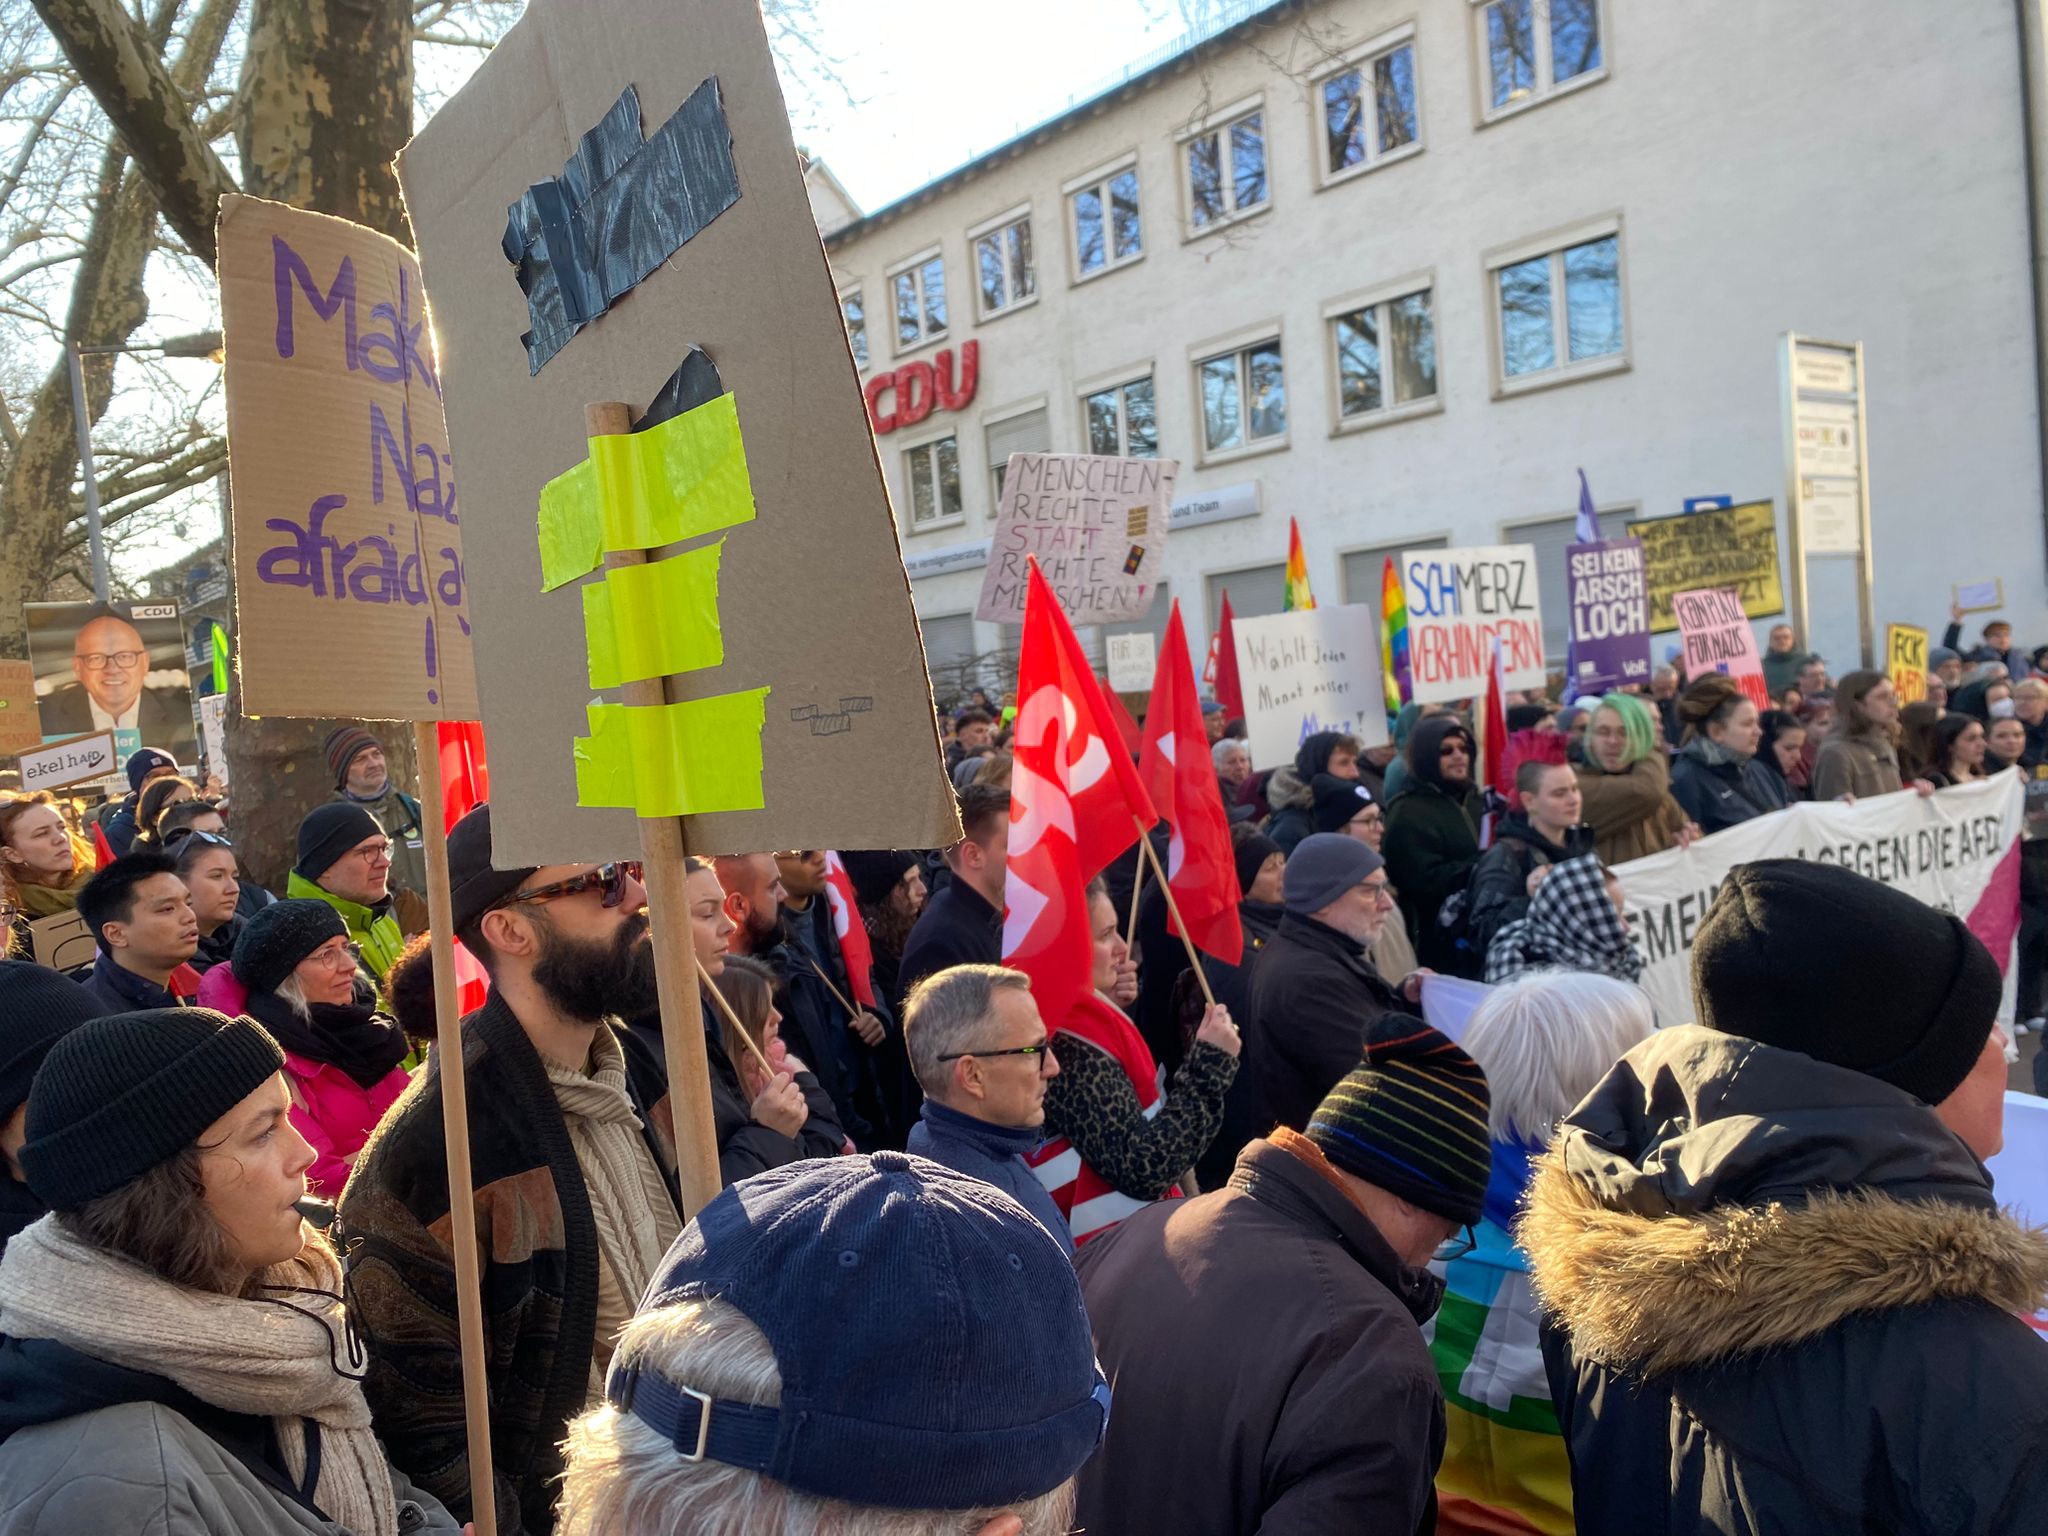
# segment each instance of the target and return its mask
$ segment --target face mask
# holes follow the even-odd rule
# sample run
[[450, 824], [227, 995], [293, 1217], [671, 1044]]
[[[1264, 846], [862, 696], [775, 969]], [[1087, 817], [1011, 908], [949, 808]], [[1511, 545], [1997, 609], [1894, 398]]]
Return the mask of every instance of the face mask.
[[2016, 713], [2016, 706], [2013, 700], [2007, 698], [1991, 702], [1988, 707], [1988, 712], [1993, 719], [2001, 719], [2014, 717]]

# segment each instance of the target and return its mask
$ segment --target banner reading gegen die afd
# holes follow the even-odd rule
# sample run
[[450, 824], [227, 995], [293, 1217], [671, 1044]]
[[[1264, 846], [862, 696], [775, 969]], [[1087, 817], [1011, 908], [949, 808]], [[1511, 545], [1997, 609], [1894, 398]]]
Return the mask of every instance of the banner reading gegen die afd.
[[[2017, 769], [1926, 797], [1905, 791], [1845, 803], [1803, 803], [1677, 848], [1617, 867], [1631, 934], [1646, 963], [1641, 982], [1655, 1006], [1660, 1027], [1692, 1021], [1691, 952], [1695, 934], [1725, 876], [1738, 865], [1769, 858], [1796, 858], [1839, 864], [1960, 916], [1987, 945], [2007, 979], [1999, 1017], [2010, 1024], [2015, 996], [2012, 963], [2019, 922], [2019, 861], [2024, 793]], [[1855, 924], [1855, 913], [1844, 912], [1842, 922]]]

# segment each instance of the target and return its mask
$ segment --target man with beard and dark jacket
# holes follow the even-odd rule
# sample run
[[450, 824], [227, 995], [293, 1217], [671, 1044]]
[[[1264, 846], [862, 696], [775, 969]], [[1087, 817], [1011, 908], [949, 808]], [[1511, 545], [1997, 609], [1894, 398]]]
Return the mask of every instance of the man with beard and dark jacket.
[[1420, 999], [1420, 973], [1389, 983], [1374, 968], [1367, 954], [1380, 928], [1395, 910], [1383, 861], [1366, 843], [1338, 834], [1316, 834], [1304, 840], [1287, 862], [1284, 879], [1284, 916], [1251, 972], [1244, 1050], [1257, 1084], [1263, 1124], [1302, 1129], [1327, 1094], [1360, 1060], [1366, 1033], [1383, 1014], [1405, 1012]]
[[1436, 1314], [1444, 1284], [1424, 1267], [1455, 1234], [1480, 1220], [1489, 1176], [1488, 1085], [1464, 1051], [1419, 1019], [1390, 1015], [1363, 1046], [1363, 1057], [1318, 1107], [1304, 1135], [1284, 1126], [1244, 1151], [1226, 1188], [1193, 1199], [1151, 1205], [1081, 1249], [1078, 1266], [1099, 1360], [1116, 1393], [1106, 1438], [1080, 1475], [1077, 1523], [1089, 1532], [1224, 1536], [1346, 1532], [1377, 1536], [1416, 1536], [1436, 1529], [1435, 1479], [1447, 1438], [1443, 1392], [1420, 1327]]
[[[462, 1021], [474, 1197], [478, 1217], [498, 1530], [508, 1536], [550, 1532], [567, 1422], [599, 1398], [615, 1339], [682, 1225], [668, 1103], [647, 1103], [615, 1020], [652, 1010], [656, 992], [643, 889], [632, 866], [576, 864], [499, 868], [493, 863], [489, 805], [471, 810], [448, 836], [455, 932], [492, 978], [487, 1003]], [[341, 1199], [338, 1249], [348, 1255], [353, 1317], [371, 1356], [364, 1388], [392, 1459], [465, 1520], [472, 1515], [450, 1238], [441, 1077], [433, 1062], [386, 1116], [362, 1152]]]
[[1483, 955], [1502, 928], [1527, 916], [1535, 890], [1551, 866], [1594, 851], [1594, 834], [1581, 823], [1581, 798], [1575, 770], [1561, 758], [1562, 740], [1556, 762], [1526, 757], [1516, 767], [1514, 780], [1519, 806], [1497, 820], [1492, 845], [1481, 855], [1467, 883], [1468, 929], [1475, 948]]
[[998, 964], [1001, 959], [1010, 793], [990, 785], [971, 785], [957, 794], [964, 838], [944, 854], [947, 882], [933, 891], [911, 931], [898, 970], [898, 984], [905, 997], [927, 975], [957, 964]]
[[1666, 1029], [1631, 1050], [1567, 1118], [1534, 1175], [1518, 1234], [1544, 1314], [1543, 1354], [1571, 1459], [1575, 1511], [1581, 1531], [1775, 1536], [1844, 1530], [2012, 1536], [2040, 1531], [2048, 1504], [2048, 1346], [2020, 1317], [2048, 1300], [2048, 1236], [2001, 1214], [1983, 1161], [2000, 1148], [2006, 1067], [1996, 1017], [2002, 981], [1990, 954], [1959, 918], [1835, 865], [1769, 859], [1735, 869], [1699, 927], [1691, 968], [1697, 1024]]
[[1309, 735], [1299, 746], [1292, 767], [1278, 769], [1268, 780], [1265, 792], [1272, 810], [1262, 830], [1289, 855], [1301, 840], [1314, 832], [1313, 783], [1320, 773], [1343, 779], [1357, 779], [1362, 746], [1357, 738], [1337, 731], [1321, 731]]
[[1477, 977], [1484, 954], [1462, 947], [1439, 927], [1438, 913], [1451, 894], [1463, 891], [1480, 855], [1478, 836], [1484, 805], [1472, 778], [1476, 752], [1471, 730], [1456, 716], [1439, 714], [1416, 724], [1408, 749], [1409, 773], [1386, 807], [1385, 856], [1391, 878], [1398, 889], [1422, 965], [1462, 976]]

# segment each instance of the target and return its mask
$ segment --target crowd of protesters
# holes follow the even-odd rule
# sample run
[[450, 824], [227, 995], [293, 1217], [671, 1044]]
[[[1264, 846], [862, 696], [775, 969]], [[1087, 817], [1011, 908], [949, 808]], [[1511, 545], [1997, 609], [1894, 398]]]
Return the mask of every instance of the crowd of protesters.
[[[940, 725], [964, 836], [944, 850], [778, 850], [687, 862], [683, 883], [723, 1194], [686, 1209], [642, 871], [626, 861], [522, 866], [498, 856], [485, 803], [448, 834], [452, 932], [488, 984], [462, 1025], [497, 1530], [523, 1533], [1143, 1533], [1956, 1530], [1995, 1536], [2038, 1529], [2048, 1504], [2048, 1349], [2018, 1316], [2048, 1303], [2048, 1238], [2000, 1214], [1983, 1161], [1999, 1149], [2006, 1061], [1996, 965], [1961, 920], [1838, 867], [1763, 860], [1724, 882], [1693, 943], [1693, 1023], [1654, 1017], [1615, 868], [1805, 801], [1937, 789], [2048, 761], [2048, 651], [2025, 658], [1997, 623], [1967, 655], [1946, 635], [1922, 701], [1903, 706], [1885, 673], [1829, 673], [1781, 627], [1763, 658], [1771, 709], [1719, 673], [1574, 699], [1510, 698], [1503, 768], [1489, 788], [1471, 705], [1402, 708], [1383, 746], [1325, 731], [1265, 773], [1219, 706], [1203, 709], [1240, 900], [1241, 960], [1194, 954], [1135, 848], [1083, 893], [1092, 969], [1079, 1000], [1042, 1010], [1029, 976], [1003, 966], [1013, 713], [983, 694]], [[302, 819], [281, 891], [248, 878], [227, 807], [150, 749], [127, 763], [128, 794], [95, 818], [45, 794], [0, 800], [0, 1244], [0, 1536], [145, 1529], [171, 1536], [456, 1531], [474, 1515], [433, 992], [420, 812], [367, 729], [342, 727], [315, 766], [333, 790]], [[2021, 1028], [2037, 1027], [2048, 952], [2048, 870], [2023, 860]], [[1456, 1041], [1423, 1019], [1432, 975], [1490, 984]], [[92, 952], [70, 975], [32, 961], [38, 934], [72, 913]]]

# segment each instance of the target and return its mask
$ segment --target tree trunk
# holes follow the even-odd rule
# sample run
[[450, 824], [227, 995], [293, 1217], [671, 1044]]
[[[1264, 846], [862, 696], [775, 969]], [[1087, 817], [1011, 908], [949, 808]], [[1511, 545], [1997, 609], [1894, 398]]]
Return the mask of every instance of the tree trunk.
[[[412, 118], [411, 13], [407, 0], [255, 0], [235, 127], [246, 192], [342, 217], [411, 243], [392, 161], [410, 135]], [[338, 721], [242, 715], [238, 679], [230, 688], [226, 737], [237, 841], [243, 864], [262, 884], [279, 891], [295, 854], [296, 829], [306, 813], [333, 793], [322, 742]], [[409, 725], [370, 726], [383, 745], [395, 783], [415, 791], [418, 768]], [[332, 666], [345, 669], [351, 661], [345, 642], [331, 652]]]

